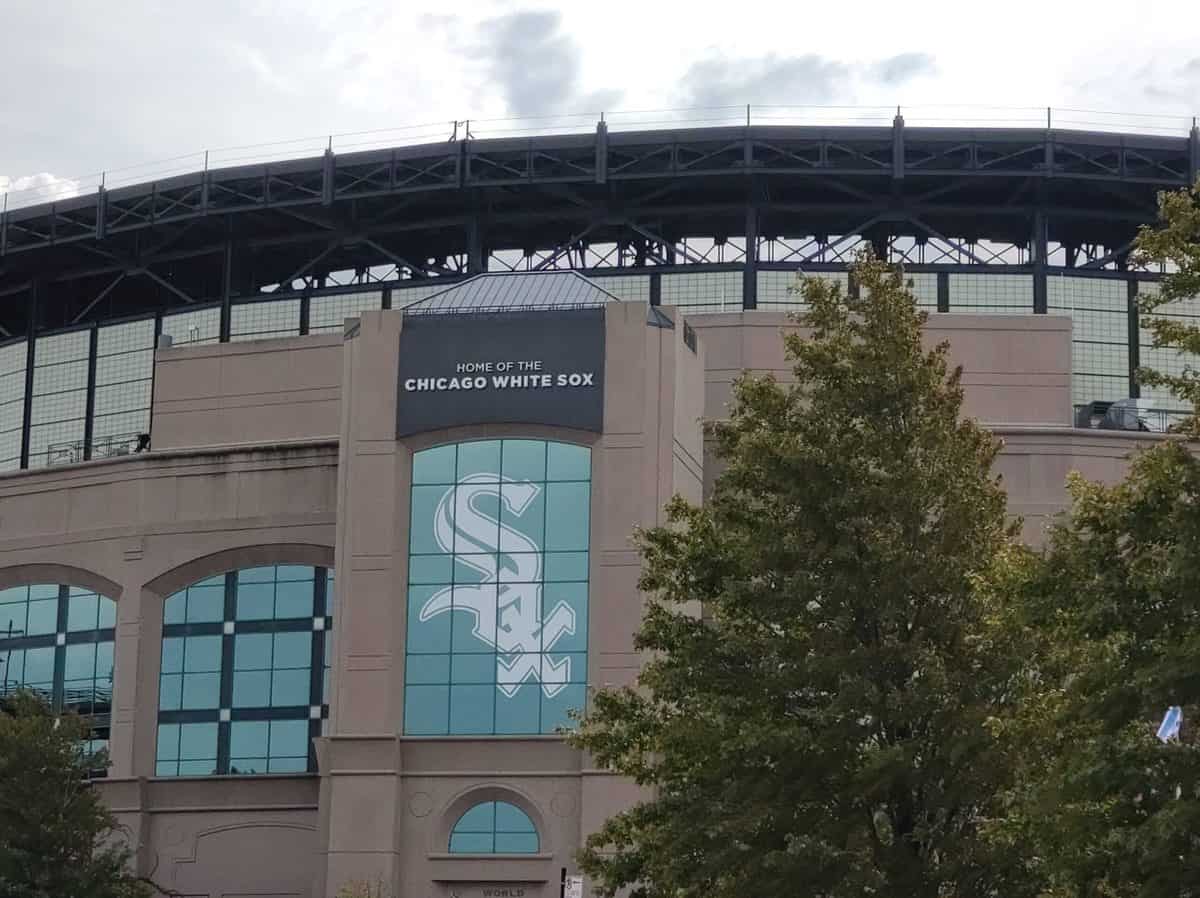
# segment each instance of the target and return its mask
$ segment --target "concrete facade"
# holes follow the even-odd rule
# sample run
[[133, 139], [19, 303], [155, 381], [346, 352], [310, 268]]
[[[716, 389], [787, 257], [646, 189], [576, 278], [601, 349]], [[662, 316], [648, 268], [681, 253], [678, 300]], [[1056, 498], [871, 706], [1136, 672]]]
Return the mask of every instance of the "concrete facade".
[[[640, 662], [632, 641], [641, 608], [631, 530], [660, 522], [662, 505], [674, 492], [700, 502], [717, 469], [706, 454], [699, 421], [724, 416], [732, 380], [745, 369], [789, 377], [779, 333], [793, 324], [781, 313], [755, 312], [687, 316], [668, 308], [659, 322], [644, 303], [612, 303], [606, 308], [603, 431], [598, 434], [543, 426], [469, 425], [397, 440], [399, 311], [372, 311], [348, 322], [344, 337], [328, 335], [158, 350], [155, 361], [152, 452], [0, 477], [0, 589], [37, 582], [87, 588], [116, 601], [109, 773], [99, 786], [136, 841], [140, 871], [182, 894], [209, 898], [331, 896], [350, 880], [381, 880], [402, 896], [559, 896], [561, 876], [575, 873], [574, 852], [608, 815], [637, 798], [635, 788], [599, 769], [553, 734], [411, 736], [404, 732], [414, 454], [431, 447], [481, 440], [544, 440], [591, 449], [585, 682], [590, 689], [632, 682]], [[315, 768], [307, 773], [177, 777], [155, 775], [165, 599], [206, 578], [247, 567], [287, 564], [334, 569], [338, 583], [329, 665], [328, 711], [314, 744]], [[1006, 442], [997, 465], [1031, 542], [1067, 501], [1063, 483], [1069, 469], [1103, 481], [1119, 478], [1139, 435], [1071, 428], [1071, 321], [1054, 316], [938, 316], [926, 329], [930, 343], [946, 340], [963, 373], [967, 412], [993, 428]], [[504, 802], [521, 810], [536, 830], [537, 851], [498, 853], [450, 851], [451, 833], [462, 814], [481, 802]]]

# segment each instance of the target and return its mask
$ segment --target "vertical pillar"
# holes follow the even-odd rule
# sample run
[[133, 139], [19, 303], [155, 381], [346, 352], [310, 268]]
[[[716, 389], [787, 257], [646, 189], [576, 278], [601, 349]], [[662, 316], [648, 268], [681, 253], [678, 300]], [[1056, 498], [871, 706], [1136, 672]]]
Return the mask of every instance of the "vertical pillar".
[[743, 309], [755, 309], [757, 305], [757, 270], [759, 215], [759, 210], [753, 202], [749, 202], [746, 207], [745, 226], [745, 251], [743, 271]]
[[230, 341], [231, 329], [231, 308], [233, 265], [233, 250], [232, 235], [228, 232], [231, 228], [231, 223], [227, 223], [227, 233], [223, 256], [219, 341], [224, 343]]
[[310, 292], [307, 288], [302, 294], [300, 301], [300, 308], [299, 335], [308, 335], [310, 327], [310, 320], [311, 298]]
[[650, 275], [649, 296], [649, 302], [651, 306], [661, 306], [661, 273], [654, 273]]
[[1189, 134], [1189, 186], [1195, 184], [1200, 176], [1200, 126], [1198, 126], [1195, 119], [1193, 119], [1193, 124]]
[[28, 302], [27, 345], [26, 374], [25, 380], [20, 462], [20, 468], [29, 468], [30, 443], [36, 340], [35, 336], [39, 320], [39, 283], [35, 279], [30, 285]]
[[478, 215], [474, 213], [468, 220], [466, 225], [467, 258], [468, 274], [477, 274], [486, 271], [487, 267], [483, 250], [482, 227]]
[[949, 313], [950, 307], [949, 273], [944, 271], [936, 273], [937, 295], [937, 312], [942, 313]]
[[1135, 398], [1140, 397], [1140, 385], [1137, 378], [1137, 371], [1140, 366], [1140, 343], [1138, 289], [1138, 281], [1132, 278], [1127, 283], [1127, 329], [1128, 351], [1129, 385], [1129, 396]]
[[1033, 313], [1038, 314], [1046, 314], [1048, 305], [1047, 288], [1047, 255], [1048, 251], [1047, 224], [1044, 211], [1039, 208], [1034, 214], [1030, 246], [1030, 252], [1033, 271]]
[[87, 382], [85, 406], [85, 425], [83, 443], [83, 460], [90, 460], [93, 456], [94, 424], [98, 338], [98, 325], [92, 324], [89, 334], [89, 340]]

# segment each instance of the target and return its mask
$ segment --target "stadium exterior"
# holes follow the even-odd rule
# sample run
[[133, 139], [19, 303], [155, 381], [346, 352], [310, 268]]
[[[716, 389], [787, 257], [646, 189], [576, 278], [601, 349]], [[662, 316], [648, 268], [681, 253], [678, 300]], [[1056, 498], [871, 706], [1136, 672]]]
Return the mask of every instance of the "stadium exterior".
[[[1200, 134], [1158, 136], [1047, 129], [910, 128], [898, 117], [890, 128], [749, 127], [553, 135], [507, 140], [466, 140], [210, 170], [5, 212], [0, 221], [0, 560], [0, 676], [5, 690], [24, 682], [89, 715], [113, 762], [97, 786], [131, 831], [141, 871], [186, 896], [328, 896], [351, 879], [383, 880], [402, 896], [559, 896], [583, 837], [638, 794], [566, 745], [557, 731], [593, 689], [632, 682], [640, 660], [631, 643], [641, 607], [630, 530], [655, 522], [672, 492], [701, 501], [715, 474], [697, 421], [724, 415], [732, 379], [747, 369], [787, 374], [779, 336], [800, 300], [787, 290], [798, 272], [848, 282], [845, 262], [862, 243], [907, 267], [932, 340], [947, 340], [963, 370], [967, 409], [1006, 441], [997, 465], [1031, 542], [1064, 503], [1067, 470], [1110, 480], [1179, 406], [1133, 381], [1139, 364], [1179, 371], [1187, 360], [1151, 347], [1138, 322], [1138, 297], [1156, 289], [1157, 273], [1132, 268], [1128, 252], [1139, 225], [1154, 221], [1156, 192], [1191, 184], [1200, 168]], [[1141, 399], [1134, 429], [1096, 427], [1108, 402]], [[1200, 307], [1182, 302], [1162, 313], [1195, 318]]]

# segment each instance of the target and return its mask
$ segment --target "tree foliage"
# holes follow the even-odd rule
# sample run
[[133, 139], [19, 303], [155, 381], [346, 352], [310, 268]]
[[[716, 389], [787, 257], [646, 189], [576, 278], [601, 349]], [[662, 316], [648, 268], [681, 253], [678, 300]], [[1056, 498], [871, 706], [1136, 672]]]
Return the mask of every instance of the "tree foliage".
[[114, 819], [86, 778], [97, 767], [98, 759], [80, 748], [88, 734], [88, 725], [74, 714], [58, 716], [34, 693], [20, 692], [6, 699], [0, 714], [0, 894], [36, 898], [143, 898], [153, 892], [129, 870], [130, 852]]
[[990, 468], [999, 443], [972, 420], [963, 418], [959, 372], [949, 370], [945, 346], [923, 347], [920, 314], [900, 272], [864, 256], [855, 267], [859, 296], [818, 278], [803, 281], [805, 331], [784, 337], [796, 381], [785, 385], [768, 376], [744, 376], [735, 384], [730, 419], [707, 427], [724, 468], [703, 508], [673, 499], [665, 525], [639, 533], [646, 607], [636, 646], [649, 657], [634, 688], [600, 692], [574, 740], [599, 762], [646, 787], [646, 800], [613, 818], [588, 841], [580, 865], [608, 895], [628, 886], [634, 896], [736, 898], [752, 895], [860, 896], [874, 892], [911, 897], [1013, 893], [1020, 870], [980, 834], [1011, 768], [987, 725], [1004, 705], [1013, 671], [1008, 654], [995, 646], [994, 614], [978, 577], [1013, 547], [1004, 494]]

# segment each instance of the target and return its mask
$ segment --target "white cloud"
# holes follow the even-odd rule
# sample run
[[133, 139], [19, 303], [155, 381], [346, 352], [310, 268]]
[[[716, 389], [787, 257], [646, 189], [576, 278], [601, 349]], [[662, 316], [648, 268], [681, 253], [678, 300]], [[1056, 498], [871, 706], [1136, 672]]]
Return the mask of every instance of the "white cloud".
[[47, 172], [42, 172], [26, 176], [12, 177], [0, 175], [0, 195], [7, 195], [9, 208], [54, 201], [77, 196], [80, 191], [80, 183], [72, 179], [59, 177]]

